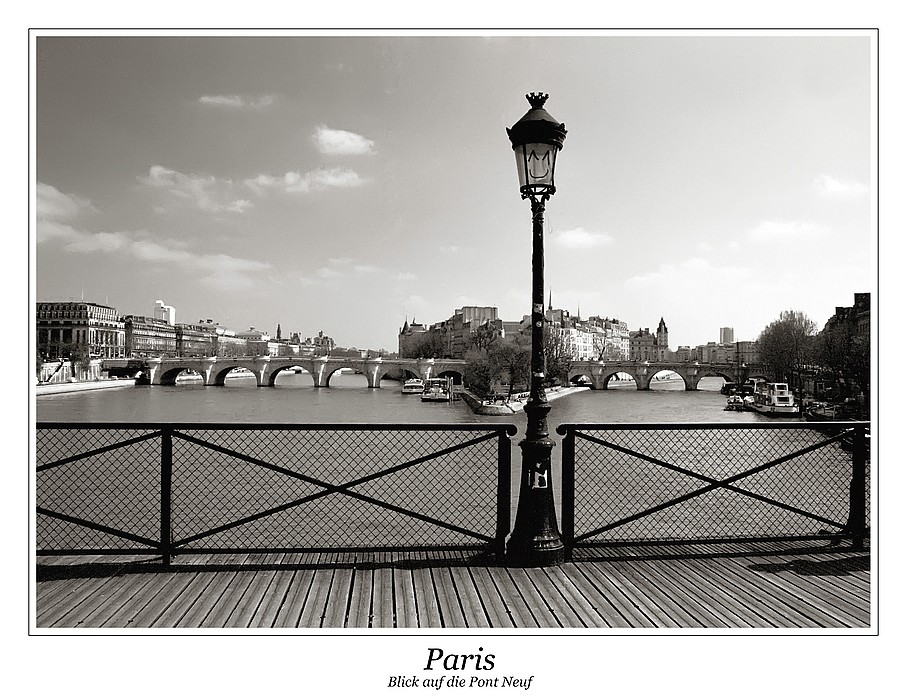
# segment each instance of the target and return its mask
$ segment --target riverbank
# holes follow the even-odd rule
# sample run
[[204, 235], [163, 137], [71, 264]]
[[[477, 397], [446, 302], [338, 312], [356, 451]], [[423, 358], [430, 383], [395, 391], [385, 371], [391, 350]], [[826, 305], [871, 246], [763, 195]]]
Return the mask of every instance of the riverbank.
[[[517, 395], [517, 399], [500, 403], [483, 401], [470, 392], [464, 389], [459, 392], [463, 399], [477, 415], [499, 416], [504, 415], [512, 415], [523, 409], [529, 397], [528, 392]], [[574, 393], [591, 390], [589, 387], [556, 387], [546, 390], [547, 400], [550, 402]]]
[[35, 384], [35, 396], [41, 396], [77, 392], [115, 389], [135, 386], [134, 380], [128, 379], [121, 380], [109, 379], [96, 380], [98, 381], [67, 382], [43, 384]]

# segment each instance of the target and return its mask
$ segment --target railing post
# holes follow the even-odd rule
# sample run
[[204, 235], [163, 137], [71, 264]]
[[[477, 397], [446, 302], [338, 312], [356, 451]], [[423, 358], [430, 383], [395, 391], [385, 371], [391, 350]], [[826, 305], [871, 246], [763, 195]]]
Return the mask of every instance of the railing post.
[[506, 538], [510, 531], [511, 519], [511, 443], [507, 429], [501, 429], [498, 434], [498, 472], [497, 495], [497, 521], [494, 556], [500, 561], [505, 557]]
[[866, 428], [862, 426], [854, 427], [852, 459], [853, 468], [850, 486], [850, 507], [846, 531], [851, 536], [854, 549], [863, 549], [866, 534], [866, 469], [868, 448], [867, 441]]
[[[565, 549], [565, 559], [568, 561], [572, 559], [575, 533], [575, 431], [571, 426], [565, 426], [563, 434], [565, 435], [562, 446], [562, 533]], [[557, 431], [561, 433], [561, 426]]]
[[170, 566], [171, 561], [171, 503], [172, 481], [172, 429], [168, 427], [163, 427], [161, 437], [161, 483], [160, 544], [161, 554], [164, 567]]

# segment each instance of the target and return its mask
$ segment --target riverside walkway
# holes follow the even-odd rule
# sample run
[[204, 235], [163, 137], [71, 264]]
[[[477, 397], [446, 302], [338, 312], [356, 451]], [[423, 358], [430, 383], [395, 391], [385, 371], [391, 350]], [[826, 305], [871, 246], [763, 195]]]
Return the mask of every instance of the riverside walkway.
[[57, 629], [227, 628], [416, 629], [445, 628], [627, 629], [640, 628], [754, 629], [759, 628], [848, 629], [869, 631], [872, 625], [870, 551], [824, 542], [777, 542], [619, 545], [578, 549], [572, 562], [553, 568], [513, 568], [465, 558], [462, 551], [281, 554], [185, 554], [164, 567], [160, 559], [135, 556], [38, 556], [35, 595], [35, 626], [45, 632]]

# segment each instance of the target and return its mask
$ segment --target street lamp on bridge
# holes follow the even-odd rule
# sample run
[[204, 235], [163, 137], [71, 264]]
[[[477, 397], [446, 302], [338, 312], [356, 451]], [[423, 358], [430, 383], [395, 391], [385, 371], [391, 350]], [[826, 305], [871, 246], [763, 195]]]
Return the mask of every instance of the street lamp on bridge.
[[554, 444], [549, 437], [547, 419], [550, 408], [545, 392], [546, 360], [543, 340], [544, 314], [544, 242], [543, 231], [545, 203], [556, 190], [554, 180], [556, 159], [565, 139], [566, 131], [564, 124], [556, 121], [543, 107], [549, 95], [540, 93], [531, 93], [525, 96], [532, 107], [513, 127], [507, 130], [516, 158], [521, 198], [530, 200], [532, 215], [532, 279], [530, 395], [524, 409], [527, 415], [526, 438], [521, 442], [522, 460], [520, 489], [515, 525], [508, 542], [507, 555], [513, 563], [525, 566], [548, 566], [564, 562], [564, 549], [555, 514], [551, 470], [551, 454]]

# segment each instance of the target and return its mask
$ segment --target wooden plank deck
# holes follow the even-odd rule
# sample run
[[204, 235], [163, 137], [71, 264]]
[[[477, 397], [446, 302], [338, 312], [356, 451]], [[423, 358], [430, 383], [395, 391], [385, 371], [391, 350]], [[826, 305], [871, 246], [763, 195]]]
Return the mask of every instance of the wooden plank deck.
[[625, 630], [632, 628], [754, 629], [759, 628], [870, 629], [872, 588], [869, 551], [798, 543], [748, 543], [744, 544], [612, 546], [577, 550], [574, 560], [560, 567], [526, 569], [465, 562], [437, 553], [207, 555], [177, 556], [172, 567], [141, 557], [38, 557], [34, 626], [38, 630], [111, 628], [118, 629], [314, 628], [349, 629], [514, 628]]

